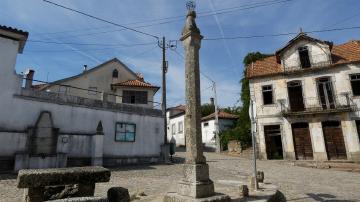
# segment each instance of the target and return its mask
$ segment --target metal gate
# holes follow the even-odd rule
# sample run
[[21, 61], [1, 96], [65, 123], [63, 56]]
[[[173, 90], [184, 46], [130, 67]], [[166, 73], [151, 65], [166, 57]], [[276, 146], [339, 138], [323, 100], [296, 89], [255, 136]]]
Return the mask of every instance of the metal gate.
[[294, 123], [293, 125], [292, 123], [292, 128], [294, 144], [296, 159], [299, 160], [312, 160], [313, 158], [313, 152], [310, 134], [308, 123]]
[[339, 121], [330, 121], [326, 122], [323, 122], [322, 124], [325, 143], [327, 153], [328, 157], [329, 160], [336, 159], [345, 159], [347, 158], [346, 154], [346, 150], [341, 125]]

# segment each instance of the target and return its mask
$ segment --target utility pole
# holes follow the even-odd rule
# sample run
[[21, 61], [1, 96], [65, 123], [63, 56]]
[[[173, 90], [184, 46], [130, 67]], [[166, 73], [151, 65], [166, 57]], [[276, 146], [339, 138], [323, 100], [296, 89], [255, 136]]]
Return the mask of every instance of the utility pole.
[[163, 36], [162, 41], [158, 40], [158, 45], [162, 50], [162, 109], [163, 121], [164, 127], [163, 125], [164, 139], [164, 143], [161, 147], [161, 151], [164, 163], [170, 162], [168, 158], [170, 153], [170, 145], [168, 144], [167, 131], [167, 120], [166, 111], [167, 107], [166, 100], [166, 74], [168, 70], [168, 63], [166, 60], [166, 49], [169, 48], [171, 49], [176, 48], [176, 44], [172, 44], [173, 41], [166, 42], [165, 37], [164, 38]]
[[219, 153], [221, 152], [221, 146], [219, 132], [219, 127], [218, 110], [217, 97], [216, 84], [213, 80], [212, 82], [213, 84], [214, 98], [215, 118], [215, 136], [216, 140], [215, 138], [216, 148], [216, 152]]
[[165, 37], [163, 37], [161, 45], [162, 51], [162, 112], [164, 120], [164, 144], [167, 144], [167, 124], [166, 107], [167, 107], [166, 102], [166, 76], [167, 70], [166, 51], [166, 46]]

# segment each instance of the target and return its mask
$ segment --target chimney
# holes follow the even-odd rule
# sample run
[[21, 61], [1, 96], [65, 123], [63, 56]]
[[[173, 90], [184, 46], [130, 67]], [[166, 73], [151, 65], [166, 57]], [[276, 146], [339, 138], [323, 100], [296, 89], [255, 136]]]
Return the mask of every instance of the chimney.
[[213, 106], [215, 106], [214, 102], [214, 98], [211, 97], [210, 100], [210, 104]]
[[83, 72], [86, 72], [87, 70], [87, 65], [84, 65], [83, 70]]
[[33, 79], [35, 71], [31, 69], [28, 69], [25, 73], [26, 80], [25, 83], [25, 88], [27, 89], [31, 89], [32, 87]]

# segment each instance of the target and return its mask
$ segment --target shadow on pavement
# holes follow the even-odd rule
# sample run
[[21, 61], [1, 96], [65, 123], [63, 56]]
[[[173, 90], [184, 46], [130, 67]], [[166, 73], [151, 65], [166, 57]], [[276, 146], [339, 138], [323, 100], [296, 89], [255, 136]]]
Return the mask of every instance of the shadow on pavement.
[[312, 199], [316, 201], [323, 202], [357, 202], [357, 200], [346, 200], [336, 199], [337, 197], [333, 195], [329, 194], [325, 194], [321, 193], [317, 194], [313, 193], [308, 193], [306, 194], [308, 197], [297, 198], [289, 200], [290, 201], [303, 201], [305, 199]]

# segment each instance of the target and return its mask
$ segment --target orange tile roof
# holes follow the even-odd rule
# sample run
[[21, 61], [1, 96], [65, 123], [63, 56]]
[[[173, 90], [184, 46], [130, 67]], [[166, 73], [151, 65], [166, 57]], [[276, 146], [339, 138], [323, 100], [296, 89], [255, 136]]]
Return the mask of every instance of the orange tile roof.
[[[232, 114], [222, 111], [219, 111], [218, 114], [218, 118], [221, 119], [238, 119], [239, 117], [239, 116]], [[213, 113], [209, 115], [202, 118], [202, 121], [210, 120], [215, 118], [215, 113]]]
[[178, 110], [185, 111], [186, 110], [186, 106], [184, 105], [180, 105], [173, 107], [167, 109], [170, 110]]
[[[332, 60], [332, 65], [330, 66], [335, 66], [341, 64], [356, 62], [360, 62], [360, 41], [353, 40], [346, 43], [338, 45], [334, 45], [331, 50]], [[277, 62], [276, 56], [274, 55], [257, 61], [252, 65], [248, 65], [247, 68], [246, 77], [249, 78], [259, 77], [264, 76], [268, 76], [284, 72], [284, 69], [281, 64]]]
[[151, 84], [144, 81], [140, 79], [137, 79], [133, 80], [128, 80], [126, 81], [113, 84], [112, 83], [112, 87], [124, 86], [135, 87], [152, 88], [154, 88], [158, 90], [161, 87], [154, 86]]

